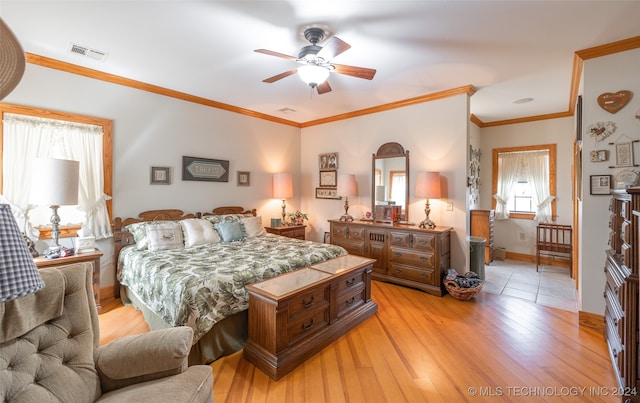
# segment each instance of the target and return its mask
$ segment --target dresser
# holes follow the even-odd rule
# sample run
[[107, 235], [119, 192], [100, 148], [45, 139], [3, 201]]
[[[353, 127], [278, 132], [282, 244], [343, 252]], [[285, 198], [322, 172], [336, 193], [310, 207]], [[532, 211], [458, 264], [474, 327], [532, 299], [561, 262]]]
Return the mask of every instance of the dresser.
[[248, 339], [243, 349], [243, 356], [272, 378], [276, 380], [294, 369], [314, 354], [377, 312], [377, 305], [371, 298], [371, 266], [373, 260], [357, 256], [346, 255], [278, 276], [246, 287], [249, 294], [248, 325]]
[[[638, 365], [639, 352], [638, 345], [638, 316], [639, 312], [638, 287], [638, 270], [640, 263], [639, 243], [640, 239], [640, 188], [615, 191], [610, 201], [610, 225], [609, 247], [606, 252], [605, 271], [606, 282], [604, 287], [605, 311], [605, 334], [610, 355], [620, 391], [633, 391], [640, 392]], [[640, 402], [640, 397], [636, 396], [623, 397], [622, 401]]]
[[450, 266], [450, 247], [451, 227], [437, 227], [433, 229], [422, 229], [412, 225], [388, 224], [361, 221], [347, 222], [336, 220], [329, 220], [332, 243], [343, 247], [351, 254], [367, 257], [375, 260], [372, 269], [372, 279], [388, 282], [419, 289], [437, 296], [442, 296], [446, 292], [442, 280], [446, 271]]
[[306, 225], [290, 225], [292, 226], [269, 227], [265, 227], [266, 232], [287, 237], [292, 238], [298, 239], [305, 240], [305, 231]]
[[495, 210], [470, 210], [470, 235], [486, 239], [485, 240], [484, 263], [488, 266], [494, 259], [494, 222]]

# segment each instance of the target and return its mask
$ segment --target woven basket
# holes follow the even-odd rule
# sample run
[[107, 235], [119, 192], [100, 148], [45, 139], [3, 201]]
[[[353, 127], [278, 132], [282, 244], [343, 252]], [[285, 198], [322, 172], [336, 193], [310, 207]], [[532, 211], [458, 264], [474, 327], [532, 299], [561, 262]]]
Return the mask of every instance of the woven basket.
[[484, 283], [480, 283], [478, 286], [471, 288], [464, 288], [459, 286], [455, 281], [451, 280], [444, 280], [444, 284], [447, 290], [452, 297], [458, 300], [465, 301], [470, 299], [474, 297], [479, 294], [482, 290]]

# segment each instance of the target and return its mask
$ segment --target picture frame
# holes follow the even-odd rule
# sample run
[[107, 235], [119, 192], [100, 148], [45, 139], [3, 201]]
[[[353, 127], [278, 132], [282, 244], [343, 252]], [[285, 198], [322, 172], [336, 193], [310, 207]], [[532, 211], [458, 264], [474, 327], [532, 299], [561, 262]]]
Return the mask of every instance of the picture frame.
[[170, 167], [158, 167], [152, 166], [150, 173], [150, 184], [155, 185], [167, 185], [171, 184]]
[[319, 154], [319, 170], [338, 170], [338, 155], [337, 151], [332, 153], [327, 153]]
[[591, 162], [600, 162], [607, 161], [608, 159], [608, 150], [592, 150], [590, 154], [590, 158]]
[[633, 142], [626, 142], [624, 143], [616, 143], [615, 147], [616, 167], [627, 167], [634, 166], [633, 149]]
[[590, 195], [611, 195], [611, 181], [612, 175], [590, 175]]
[[330, 232], [324, 232], [324, 238], [323, 240], [325, 244], [329, 244], [331, 243], [331, 239]]
[[196, 157], [183, 156], [182, 175], [182, 180], [187, 181], [200, 181], [223, 182], [229, 182], [229, 161]]
[[250, 172], [248, 171], [238, 171], [237, 174], [237, 186], [250, 186]]
[[319, 186], [322, 187], [336, 187], [337, 185], [337, 171], [335, 170], [327, 170], [325, 171], [320, 171], [319, 180]]
[[319, 199], [334, 199], [338, 200], [342, 197], [337, 195], [337, 188], [316, 188], [316, 198]]

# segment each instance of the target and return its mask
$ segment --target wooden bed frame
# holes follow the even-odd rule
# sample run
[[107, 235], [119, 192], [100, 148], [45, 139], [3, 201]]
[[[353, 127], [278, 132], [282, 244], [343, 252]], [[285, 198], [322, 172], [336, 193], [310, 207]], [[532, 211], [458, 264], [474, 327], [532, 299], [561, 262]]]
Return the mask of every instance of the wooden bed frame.
[[550, 224], [544, 224], [542, 223], [537, 225], [536, 254], [536, 271], [538, 271], [538, 267], [540, 263], [540, 254], [549, 256], [567, 258], [569, 262], [569, 272], [572, 277], [572, 228], [570, 225]]

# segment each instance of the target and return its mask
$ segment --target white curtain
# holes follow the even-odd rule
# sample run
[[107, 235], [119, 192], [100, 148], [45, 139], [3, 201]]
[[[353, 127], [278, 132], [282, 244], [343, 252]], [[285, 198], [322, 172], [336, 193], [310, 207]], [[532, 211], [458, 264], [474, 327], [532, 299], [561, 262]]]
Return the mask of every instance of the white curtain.
[[551, 222], [551, 203], [555, 197], [549, 194], [549, 156], [548, 151], [536, 151], [525, 153], [526, 164], [529, 170], [529, 180], [532, 186], [532, 192], [536, 209], [535, 221], [543, 223]]
[[78, 208], [86, 213], [83, 228], [84, 233], [93, 235], [98, 239], [112, 237], [111, 228], [105, 202], [111, 197], [103, 193], [104, 180], [103, 171], [102, 128], [98, 126], [10, 114], [5, 113], [3, 123], [3, 180], [4, 194], [0, 196], [5, 202], [10, 204], [20, 223], [26, 219], [28, 233], [33, 234], [28, 219], [29, 210], [34, 206], [29, 206], [29, 197], [31, 186], [31, 167], [33, 158], [58, 158], [80, 161], [79, 196]]
[[405, 186], [406, 180], [406, 176], [403, 172], [402, 174], [398, 173], [394, 173], [392, 176], [392, 183], [391, 185], [392, 189], [391, 200], [395, 202], [396, 205], [404, 206], [405, 204], [406, 184]]
[[513, 192], [514, 186], [517, 181], [519, 173], [521, 161], [521, 153], [500, 153], [498, 159], [498, 169], [497, 192], [493, 197], [496, 201], [495, 219], [508, 219], [509, 215], [508, 202]]

